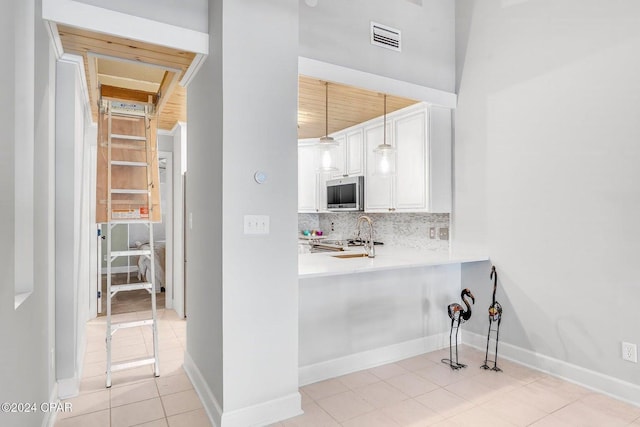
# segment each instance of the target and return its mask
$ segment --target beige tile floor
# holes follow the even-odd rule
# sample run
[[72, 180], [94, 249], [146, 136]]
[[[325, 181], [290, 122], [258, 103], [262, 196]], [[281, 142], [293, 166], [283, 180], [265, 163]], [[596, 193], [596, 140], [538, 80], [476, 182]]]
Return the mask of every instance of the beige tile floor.
[[[388, 427], [399, 426], [532, 426], [542, 427], [553, 426], [608, 427], [629, 425], [640, 427], [640, 409], [603, 395], [507, 361], [500, 361], [503, 373], [479, 369], [485, 354], [463, 345], [460, 350], [461, 361], [469, 365], [465, 370], [453, 371], [439, 360], [448, 355], [448, 350], [433, 352], [385, 365], [305, 386], [300, 389], [304, 414], [273, 425], [279, 427], [302, 426]], [[87, 323], [88, 340], [83, 378], [79, 396], [69, 400], [73, 405], [73, 413], [60, 413], [55, 427], [82, 426], [111, 426], [188, 427], [211, 426], [202, 405], [182, 367], [186, 336], [186, 322], [177, 318], [173, 310], [159, 310], [159, 325], [161, 376], [154, 379], [150, 366], [114, 373], [112, 389], [105, 389], [104, 317]], [[114, 357], [132, 358], [150, 353], [151, 335], [149, 331], [136, 328], [117, 332], [114, 342]], [[148, 317], [148, 311], [113, 316], [120, 322]]]
[[463, 345], [460, 349], [461, 362], [468, 363], [468, 368], [454, 372], [440, 360], [448, 356], [448, 349], [425, 354], [386, 365], [305, 386], [301, 390], [304, 415], [274, 424], [279, 427], [304, 426], [386, 427], [401, 426], [471, 426], [475, 427], [488, 426], [578, 426], [583, 427], [640, 426], [640, 408], [636, 407], [508, 361], [498, 361], [504, 372], [485, 371], [479, 368], [484, 359], [484, 353]]
[[[161, 376], [155, 379], [151, 365], [114, 373], [110, 390], [105, 388], [105, 375], [106, 357], [105, 342], [106, 320], [102, 316], [87, 323], [87, 346], [79, 396], [68, 400], [72, 404], [73, 412], [58, 414], [55, 427], [115, 427], [126, 426], [171, 427], [198, 427], [211, 425], [200, 401], [182, 367], [186, 342], [186, 322], [178, 318], [175, 311], [160, 309], [158, 315], [160, 370]], [[152, 335], [149, 327], [120, 330], [113, 337], [113, 361], [138, 358], [152, 353]], [[139, 312], [112, 315], [113, 321], [128, 321], [149, 318], [150, 312]]]

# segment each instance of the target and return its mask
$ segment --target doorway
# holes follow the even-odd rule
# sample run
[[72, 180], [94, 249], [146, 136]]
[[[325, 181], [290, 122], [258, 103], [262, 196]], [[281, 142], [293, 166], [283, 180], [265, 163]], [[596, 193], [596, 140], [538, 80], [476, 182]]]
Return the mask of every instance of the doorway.
[[[173, 253], [174, 249], [173, 238], [173, 153], [168, 151], [159, 151], [158, 155], [160, 190], [161, 222], [153, 224], [153, 238], [155, 257], [155, 275], [154, 286], [158, 309], [172, 308], [173, 296]], [[127, 256], [115, 259], [112, 263], [112, 281], [113, 285], [150, 281], [150, 260], [144, 256]], [[112, 251], [149, 248], [149, 232], [146, 224], [117, 224], [112, 226]], [[151, 306], [151, 297], [145, 289], [118, 293], [112, 297], [112, 314], [118, 314], [149, 310]], [[106, 224], [100, 224], [98, 234], [100, 241], [98, 263], [99, 288], [97, 293], [97, 316], [106, 316], [106, 238]]]

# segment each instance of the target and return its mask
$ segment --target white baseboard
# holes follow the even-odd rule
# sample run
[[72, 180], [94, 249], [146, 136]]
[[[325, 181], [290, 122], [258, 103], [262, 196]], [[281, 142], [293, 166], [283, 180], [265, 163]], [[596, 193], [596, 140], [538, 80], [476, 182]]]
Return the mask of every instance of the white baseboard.
[[222, 427], [239, 427], [268, 425], [293, 417], [303, 414], [301, 407], [301, 394], [297, 391], [286, 396], [237, 410], [223, 413], [222, 420]]
[[185, 350], [184, 357], [184, 363], [183, 367], [202, 403], [211, 423], [216, 427], [221, 427], [222, 413], [222, 408], [211, 390], [208, 386], [200, 371], [193, 361], [189, 353]]
[[192, 383], [196, 392], [200, 398], [212, 424], [217, 427], [241, 427], [263, 425], [267, 425], [302, 414], [300, 393], [296, 392], [286, 396], [256, 405], [224, 413], [219, 403], [208, 386], [201, 373], [188, 352], [185, 352], [184, 361], [184, 369]]
[[303, 366], [299, 368], [299, 384], [301, 386], [336, 377], [358, 371], [393, 362], [428, 352], [438, 350], [448, 345], [449, 337], [449, 333], [442, 333], [433, 335], [354, 354], [310, 365]]
[[[500, 342], [499, 346], [498, 357], [506, 359], [590, 389], [640, 407], [640, 386], [628, 382], [551, 357], [540, 354], [508, 343]], [[463, 337], [463, 343], [482, 351], [486, 350], [486, 336], [466, 331]]]
[[55, 397], [61, 399], [66, 399], [77, 396], [79, 393], [79, 389], [80, 381], [79, 377], [73, 377], [71, 378], [61, 379], [57, 381], [58, 395]]
[[79, 331], [78, 338], [78, 344], [76, 358], [77, 364], [74, 377], [57, 380], [57, 394], [56, 399], [66, 399], [75, 397], [79, 394], [79, 390], [84, 364], [84, 360], [86, 348], [86, 327]]

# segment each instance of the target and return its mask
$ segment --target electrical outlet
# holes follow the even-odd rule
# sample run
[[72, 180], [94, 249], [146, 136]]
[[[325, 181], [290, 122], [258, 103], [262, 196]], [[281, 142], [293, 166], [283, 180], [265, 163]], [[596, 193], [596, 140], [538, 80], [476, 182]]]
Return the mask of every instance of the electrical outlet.
[[439, 228], [439, 231], [438, 236], [440, 240], [449, 240], [449, 228], [447, 227], [441, 227], [443, 228]]
[[429, 238], [431, 239], [435, 239], [436, 237], [436, 227], [430, 227], [429, 230]]
[[625, 342], [622, 342], [622, 359], [626, 361], [631, 361], [629, 362], [637, 363], [637, 348], [636, 344], [629, 343]]

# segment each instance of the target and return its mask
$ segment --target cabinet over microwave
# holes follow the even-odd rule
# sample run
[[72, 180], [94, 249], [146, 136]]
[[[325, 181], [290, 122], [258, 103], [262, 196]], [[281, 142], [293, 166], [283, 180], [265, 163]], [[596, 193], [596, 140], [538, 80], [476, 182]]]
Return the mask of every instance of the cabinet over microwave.
[[364, 211], [364, 176], [355, 176], [336, 179], [326, 181], [327, 206], [327, 210], [332, 211]]

